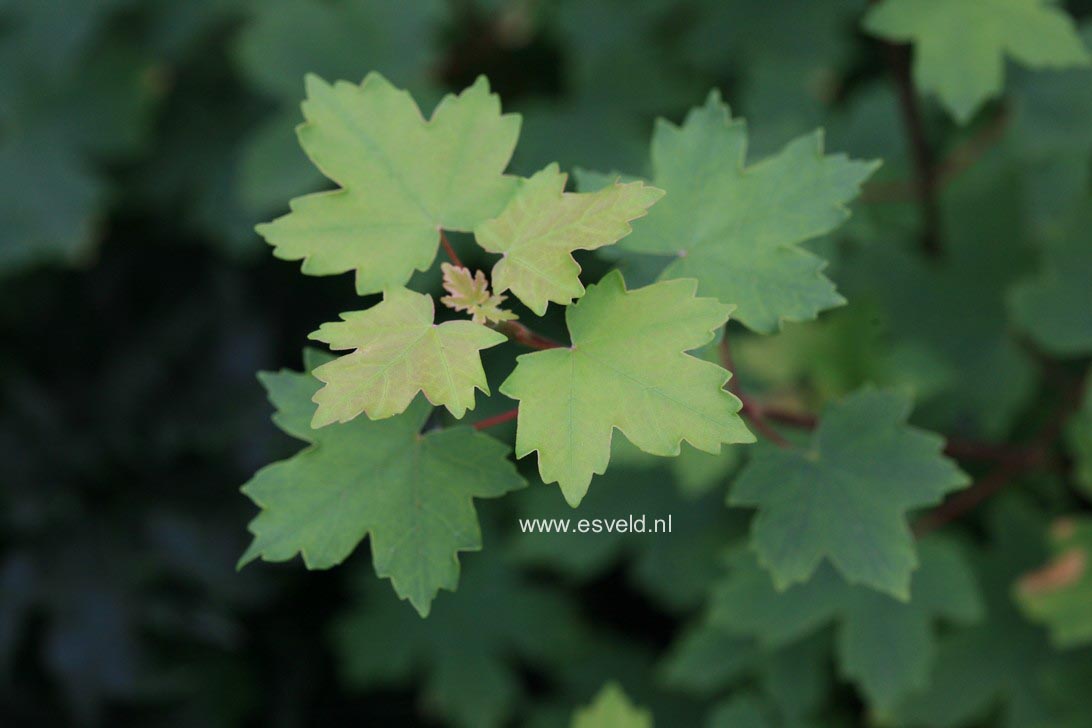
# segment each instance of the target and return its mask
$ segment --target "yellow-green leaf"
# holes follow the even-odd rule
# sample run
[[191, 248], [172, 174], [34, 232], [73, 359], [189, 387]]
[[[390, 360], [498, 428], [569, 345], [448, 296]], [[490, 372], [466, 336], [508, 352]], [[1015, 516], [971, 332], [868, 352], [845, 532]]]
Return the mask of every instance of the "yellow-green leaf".
[[303, 272], [312, 275], [330, 275], [355, 270], [357, 291], [363, 295], [406, 284], [415, 269], [426, 270], [435, 258], [441, 229], [469, 232], [481, 222], [499, 214], [515, 190], [517, 179], [503, 174], [514, 148], [521, 124], [518, 116], [501, 114], [499, 98], [491, 93], [484, 76], [459, 95], [446, 95], [427, 122], [409, 93], [396, 88], [377, 73], [370, 73], [361, 85], [340, 81], [332, 85], [312, 75], [306, 81], [308, 99], [302, 104], [306, 122], [298, 128], [300, 143], [316, 166], [342, 189], [298, 197], [291, 202], [292, 213], [257, 228], [283, 260], [303, 260]]
[[474, 232], [478, 242], [486, 250], [504, 256], [493, 268], [492, 280], [497, 293], [509, 290], [538, 315], [544, 315], [549, 301], [564, 305], [583, 295], [584, 288], [579, 279], [581, 269], [571, 255], [574, 250], [592, 250], [614, 243], [631, 232], [629, 222], [645, 215], [649, 207], [663, 196], [663, 191], [639, 182], [625, 183], [617, 182], [593, 193], [564, 193], [567, 175], [560, 172], [556, 164], [551, 164], [525, 181], [499, 217], [479, 225]]
[[363, 412], [371, 419], [381, 419], [402, 413], [418, 393], [422, 391], [432, 404], [445, 406], [458, 419], [475, 406], [474, 388], [490, 394], [478, 351], [504, 342], [506, 337], [484, 326], [468, 321], [449, 321], [438, 325], [434, 323], [434, 304], [430, 296], [399, 288], [385, 293], [383, 301], [370, 309], [342, 314], [343, 321], [325, 324], [310, 337], [328, 344], [334, 350], [356, 349], [351, 353], [316, 368], [313, 374], [326, 385], [316, 393], [314, 399], [318, 406], [312, 423], [313, 427], [349, 421]]

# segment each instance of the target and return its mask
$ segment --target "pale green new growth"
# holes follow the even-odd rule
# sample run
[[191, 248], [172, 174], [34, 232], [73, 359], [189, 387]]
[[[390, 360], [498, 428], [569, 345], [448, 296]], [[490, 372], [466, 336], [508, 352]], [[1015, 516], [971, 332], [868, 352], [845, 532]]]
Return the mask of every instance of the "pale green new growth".
[[309, 425], [314, 407], [310, 400], [319, 383], [309, 375], [285, 371], [260, 375], [278, 412], [273, 418], [282, 430], [311, 444], [295, 456], [262, 468], [242, 489], [262, 510], [249, 526], [255, 538], [240, 561], [240, 567], [259, 557], [269, 561], [286, 561], [300, 553], [308, 569], [326, 569], [343, 561], [367, 534], [370, 538], [374, 568], [380, 577], [390, 579], [398, 596], [409, 601], [425, 617], [439, 589], [455, 590], [459, 575], [458, 552], [481, 549], [481, 536], [472, 498], [498, 497], [525, 484], [507, 457], [508, 447], [465, 426], [419, 434], [432, 409], [420, 397], [402, 416], [377, 422], [363, 419], [314, 431]]
[[733, 309], [712, 299], [695, 297], [695, 280], [666, 281], [628, 292], [620, 273], [614, 270], [565, 313], [573, 345], [520, 356], [515, 370], [500, 387], [502, 394], [520, 400], [516, 448], [518, 458], [537, 450], [540, 476], [545, 483], [558, 482], [567, 501], [576, 507], [586, 493], [593, 474], [603, 474], [609, 462], [613, 429], [619, 429], [636, 447], [659, 456], [678, 456], [682, 439], [701, 450], [717, 454], [722, 443], [752, 442], [754, 438], [737, 414], [742, 404], [723, 388], [730, 374], [719, 366], [683, 353], [708, 343]]
[[618, 181], [594, 193], [564, 193], [567, 177], [554, 163], [529, 178], [525, 180], [501, 215], [478, 226], [475, 230], [476, 241], [487, 251], [502, 254], [503, 258], [493, 267], [492, 280], [497, 293], [510, 290], [537, 315], [544, 315], [549, 301], [565, 305], [584, 294], [584, 288], [579, 279], [581, 269], [571, 255], [574, 250], [593, 250], [614, 243], [631, 232], [629, 222], [646, 214], [648, 208], [663, 196], [663, 191], [637, 182], [624, 184]]
[[468, 321], [451, 321], [434, 325], [434, 304], [430, 296], [399, 288], [385, 292], [384, 300], [371, 309], [341, 314], [343, 321], [324, 324], [309, 337], [326, 343], [334, 350], [357, 350], [314, 369], [314, 376], [326, 384], [313, 396], [317, 406], [311, 426], [318, 428], [335, 422], [347, 422], [363, 412], [373, 421], [402, 413], [421, 391], [433, 405], [443, 405], [458, 419], [475, 406], [475, 387], [489, 395], [488, 384], [480, 360], [479, 351], [507, 341], [505, 336], [479, 324]]
[[409, 94], [392, 86], [380, 74], [370, 73], [361, 85], [340, 81], [331, 85], [312, 75], [306, 79], [308, 99], [302, 104], [306, 122], [298, 128], [300, 143], [314, 163], [342, 189], [304, 196], [291, 201], [292, 213], [257, 228], [283, 260], [303, 260], [303, 273], [326, 276], [356, 270], [356, 289], [363, 295], [406, 284], [414, 270], [427, 270], [436, 255], [440, 229], [467, 231], [502, 211], [516, 187], [516, 178], [503, 175], [518, 137], [520, 121], [517, 115], [501, 115], [499, 98], [491, 93], [484, 76], [459, 95], [446, 95], [427, 122]]
[[1092, 642], [1092, 519], [1068, 517], [1055, 522], [1049, 532], [1053, 557], [1049, 563], [1021, 578], [1016, 586], [1015, 593], [1018, 604], [1031, 619], [1047, 626], [1054, 644], [1062, 649]]
[[791, 141], [778, 155], [746, 168], [747, 131], [743, 121], [731, 119], [717, 92], [712, 92], [704, 106], [691, 110], [681, 128], [659, 119], [652, 141], [652, 183], [666, 191], [666, 197], [618, 248], [637, 253], [675, 256], [660, 278], [693, 277], [699, 281], [699, 292], [737, 306], [736, 318], [754, 331], [772, 334], [783, 321], [811, 320], [821, 311], [845, 302], [822, 272], [826, 262], [798, 246], [803, 242], [834, 230], [850, 216], [846, 206], [880, 163], [848, 160], [844, 155], [824, 155], [821, 130]]
[[442, 263], [443, 287], [450, 294], [439, 299], [444, 305], [455, 310], [471, 314], [473, 323], [480, 324], [496, 323], [518, 319], [517, 315], [501, 307], [507, 296], [490, 293], [489, 283], [483, 272], [478, 270], [473, 277], [467, 268], [454, 266], [448, 263]]
[[570, 728], [653, 728], [653, 718], [650, 712], [633, 704], [618, 683], [610, 682], [603, 687], [590, 705], [575, 711]]
[[942, 455], [943, 439], [906, 425], [911, 409], [910, 400], [897, 393], [865, 389], [827, 407], [807, 449], [771, 449], [757, 453], [735, 482], [729, 498], [730, 504], [758, 507], [752, 530], [752, 544], [779, 589], [810, 579], [823, 560], [829, 560], [850, 583], [859, 583], [907, 600], [911, 576], [918, 563], [905, 511], [938, 503], [945, 493], [967, 486], [969, 480], [952, 461]]
[[866, 14], [864, 25], [869, 32], [896, 42], [914, 42], [914, 80], [922, 90], [935, 93], [959, 122], [967, 122], [984, 101], [1002, 92], [1006, 54], [1030, 68], [1062, 68], [1088, 65], [1090, 60], [1071, 19], [1050, 0], [886, 0]]

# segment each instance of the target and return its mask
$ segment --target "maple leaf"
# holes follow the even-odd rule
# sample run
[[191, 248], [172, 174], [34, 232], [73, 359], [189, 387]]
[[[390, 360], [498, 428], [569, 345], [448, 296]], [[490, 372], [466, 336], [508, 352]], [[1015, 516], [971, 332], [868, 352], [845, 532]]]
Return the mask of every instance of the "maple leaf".
[[443, 304], [455, 310], [470, 313], [474, 324], [496, 323], [518, 319], [517, 315], [501, 307], [507, 296], [497, 294], [491, 294], [488, 281], [483, 272], [479, 270], [472, 276], [467, 268], [455, 266], [448, 263], [442, 263], [443, 287], [451, 295], [440, 298]]
[[307, 100], [302, 103], [306, 121], [298, 130], [301, 145], [318, 168], [342, 189], [294, 198], [290, 214], [256, 228], [274, 248], [274, 255], [285, 260], [303, 260], [302, 272], [313, 275], [331, 275], [356, 270], [356, 290], [363, 295], [406, 284], [414, 270], [426, 270], [436, 256], [440, 229], [470, 231], [479, 223], [499, 214], [516, 188], [517, 178], [503, 175], [519, 135], [520, 117], [500, 114], [500, 103], [483, 76], [459, 95], [446, 95], [427, 122], [409, 93], [396, 89], [378, 73], [370, 73], [360, 86], [342, 81], [330, 85], [313, 75], [306, 77]]
[[806, 449], [765, 448], [755, 453], [733, 485], [728, 503], [759, 508], [752, 527], [752, 545], [779, 589], [809, 579], [823, 561], [828, 559], [849, 582], [867, 585], [905, 600], [908, 596], [912, 570], [917, 566], [913, 537], [904, 515], [907, 510], [937, 503], [945, 493], [968, 485], [969, 480], [952, 461], [942, 455], [943, 438], [906, 425], [912, 407], [907, 397], [893, 392], [865, 389], [826, 407]]
[[650, 711], [635, 706], [617, 683], [612, 682], [605, 684], [589, 705], [574, 712], [571, 728], [652, 728], [654, 720]]
[[[629, 237], [621, 241], [617, 248], [628, 253], [674, 257], [661, 272], [660, 279], [691, 277], [698, 279], [700, 293], [737, 306], [736, 319], [759, 333], [773, 333], [783, 321], [813, 320], [819, 311], [845, 303], [822, 271], [827, 262], [799, 247], [800, 243], [833, 230], [850, 216], [845, 205], [859, 193], [860, 185], [878, 168], [879, 162], [852, 161], [841, 155], [824, 156], [821, 130], [792, 141], [777, 155], [745, 168], [747, 137], [745, 122], [730, 119], [729, 109], [714, 90], [703, 107], [691, 110], [681, 128], [659, 119], [651, 142], [652, 183], [667, 193]], [[581, 188], [601, 185], [602, 175], [581, 174]]]
[[[1012, 595], [1014, 581], [1045, 559], [1042, 541], [1044, 522], [1041, 514], [1017, 496], [997, 501], [987, 516], [988, 547], [972, 552], [972, 561], [984, 600], [984, 618], [971, 626], [952, 629], [942, 636], [927, 686], [900, 703], [893, 715], [895, 725], [953, 727], [984, 723], [1012, 728], [1071, 725], [1080, 726], [1088, 721], [1087, 676], [1074, 687], [1076, 695], [1060, 690], [1059, 676], [1084, 677], [1072, 669], [1088, 665], [1087, 651], [1076, 656], [1075, 665], [1051, 648], [1043, 630], [1026, 619], [1018, 610]], [[1073, 697], [1077, 698], [1080, 719], [1069, 724], [1062, 720]]]
[[870, 10], [862, 22], [868, 32], [896, 42], [913, 42], [915, 46], [914, 77], [919, 88], [936, 94], [958, 121], [966, 123], [984, 101], [999, 94], [1003, 86], [1005, 54], [1031, 68], [1062, 68], [1089, 65], [1090, 59], [1070, 18], [1050, 0], [886, 0]]
[[1014, 322], [1044, 349], [1062, 356], [1081, 356], [1092, 352], [1092, 286], [1087, 285], [1092, 278], [1092, 249], [1087, 240], [1087, 226], [1092, 217], [1085, 209], [1078, 225], [1071, 226], [1064, 235], [1043, 247], [1044, 262], [1041, 271], [1033, 277], [1017, 284], [1010, 291], [1008, 301]]
[[659, 456], [679, 456], [682, 440], [705, 452], [718, 453], [722, 443], [752, 442], [754, 438], [737, 415], [741, 402], [722, 388], [730, 375], [722, 367], [683, 353], [708, 343], [733, 309], [710, 298], [695, 298], [695, 280], [666, 281], [628, 292], [621, 274], [613, 270], [565, 312], [573, 345], [519, 356], [516, 369], [500, 387], [501, 393], [520, 401], [517, 428], [516, 452], [519, 458], [538, 451], [540, 475], [545, 483], [558, 482], [567, 501], [575, 507], [587, 491], [593, 474], [604, 474], [609, 462], [613, 429], [618, 429], [638, 448]]
[[497, 292], [510, 290], [537, 315], [544, 315], [549, 301], [565, 305], [584, 294], [584, 288], [579, 279], [581, 269], [571, 255], [574, 250], [592, 250], [614, 243], [631, 232], [630, 221], [645, 215], [649, 207], [663, 196], [664, 192], [639, 182], [625, 183], [615, 182], [594, 193], [564, 193], [567, 177], [554, 163], [523, 182], [503, 212], [497, 218], [484, 222], [475, 229], [475, 238], [484, 249], [504, 256], [493, 268], [492, 279]]
[[[739, 685], [752, 678], [772, 706], [781, 719], [771, 724], [788, 726], [811, 725], [807, 717], [820, 709], [831, 687], [830, 645], [825, 632], [773, 648], [713, 620], [708, 609], [701, 619], [689, 627], [673, 645], [661, 669], [665, 682], [673, 688], [701, 697], [723, 693], [725, 688]], [[762, 588], [768, 588], [768, 576]]]
[[315, 408], [311, 400], [320, 383], [308, 374], [283, 371], [259, 376], [277, 410], [273, 420], [285, 432], [310, 444], [291, 458], [263, 467], [242, 489], [262, 510], [249, 526], [255, 538], [240, 560], [240, 567], [260, 557], [267, 561], [287, 561], [299, 553], [309, 569], [326, 569], [343, 561], [366, 535], [370, 536], [374, 568], [379, 577], [390, 579], [396, 593], [425, 617], [439, 589], [455, 590], [459, 575], [458, 552], [481, 549], [481, 536], [472, 499], [497, 497], [526, 485], [506, 456], [507, 446], [466, 426], [419, 434], [432, 408], [420, 397], [402, 415], [381, 421], [362, 419], [313, 431], [310, 425]]
[[419, 686], [422, 700], [454, 725], [469, 728], [508, 726], [525, 697], [518, 666], [561, 669], [578, 660], [588, 635], [572, 602], [560, 590], [534, 582], [490, 550], [467, 562], [458, 594], [437, 603], [428, 620], [422, 621], [387, 594], [377, 593], [375, 581], [360, 571], [359, 600], [335, 619], [332, 644], [345, 684], [362, 690], [392, 684]]
[[1034, 621], [1045, 624], [1051, 633], [1053, 643], [1061, 649], [1092, 642], [1092, 554], [1092, 519], [1070, 517], [1057, 520], [1049, 531], [1050, 542], [1053, 558], [1045, 565], [1024, 575], [1017, 583], [1016, 598], [1025, 613]]
[[385, 292], [383, 301], [370, 309], [340, 314], [343, 321], [324, 324], [309, 337], [326, 343], [334, 350], [356, 349], [352, 353], [317, 367], [313, 374], [326, 385], [314, 395], [318, 407], [314, 413], [313, 427], [349, 421], [363, 412], [371, 419], [381, 419], [399, 414], [407, 408], [420, 391], [433, 405], [443, 405], [458, 419], [475, 406], [474, 388], [490, 393], [478, 351], [503, 343], [506, 337], [482, 325], [468, 321], [450, 321], [435, 325], [433, 300], [430, 296], [400, 288]]
[[842, 672], [860, 686], [870, 705], [882, 714], [889, 712], [900, 700], [926, 685], [935, 656], [934, 622], [972, 623], [981, 617], [982, 607], [970, 566], [955, 545], [934, 537], [921, 542], [922, 567], [915, 575], [909, 601], [903, 602], [866, 588], [849, 584], [828, 566], [821, 567], [807, 582], [779, 591], [751, 553], [740, 550], [731, 555], [729, 573], [715, 586], [708, 615], [709, 624], [738, 637], [752, 637], [769, 650], [779, 648], [812, 634], [833, 621], [839, 625], [836, 650]]

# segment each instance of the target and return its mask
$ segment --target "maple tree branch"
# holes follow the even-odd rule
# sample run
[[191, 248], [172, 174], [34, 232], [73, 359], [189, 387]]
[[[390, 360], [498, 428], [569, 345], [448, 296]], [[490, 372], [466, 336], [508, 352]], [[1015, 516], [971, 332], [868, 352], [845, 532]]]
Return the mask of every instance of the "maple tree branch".
[[533, 349], [542, 350], [562, 347], [562, 344], [538, 333], [526, 326], [516, 321], [505, 321], [495, 324], [493, 328], [516, 342]]
[[518, 407], [483, 419], [472, 424], [474, 429], [480, 431], [495, 426], [503, 424], [517, 418], [518, 414]]
[[439, 230], [440, 242], [447, 256], [454, 265], [461, 268], [465, 268], [443, 230]]
[[[1002, 462], [1019, 461], [1023, 456], [1023, 450], [1010, 445], [998, 444], [948, 437], [943, 453], [951, 457], [962, 460], [976, 460]], [[764, 404], [745, 394], [742, 398], [747, 400], [752, 411], [760, 412], [764, 419], [798, 429], [811, 430], [817, 426], [818, 418], [813, 414]]]
[[962, 516], [1002, 489], [1020, 475], [1038, 469], [1049, 462], [1051, 448], [1058, 440], [1068, 419], [1078, 408], [1079, 394], [1084, 385], [1083, 378], [1066, 388], [1059, 406], [1031, 442], [1025, 446], [1008, 451], [1000, 465], [967, 488], [948, 499], [942, 504], [916, 521], [913, 527], [914, 535], [919, 538]]
[[920, 247], [928, 257], [937, 257], [941, 253], [940, 240], [941, 223], [939, 202], [937, 194], [937, 178], [932, 150], [929, 146], [919, 103], [914, 89], [910, 67], [910, 51], [908, 46], [884, 42], [883, 47], [887, 62], [895, 81], [903, 123], [911, 150], [916, 194], [922, 217], [922, 227], [920, 235]]

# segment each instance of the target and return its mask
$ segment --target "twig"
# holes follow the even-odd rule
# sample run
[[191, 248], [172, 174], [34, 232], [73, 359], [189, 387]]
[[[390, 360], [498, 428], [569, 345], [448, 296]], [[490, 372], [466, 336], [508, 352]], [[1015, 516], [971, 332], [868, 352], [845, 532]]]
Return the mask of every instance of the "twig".
[[506, 321], [495, 324], [494, 328], [514, 341], [530, 348], [542, 350], [562, 347], [563, 345], [532, 330], [528, 327], [516, 321]]
[[1083, 388], [1083, 378], [1070, 386], [1062, 395], [1062, 402], [1029, 445], [1010, 452], [999, 466], [965, 490], [961, 491], [930, 512], [918, 519], [913, 528], [916, 537], [920, 537], [960, 517], [1002, 489], [1020, 475], [1039, 468], [1048, 462], [1052, 445], [1057, 441], [1067, 420], [1078, 407], [1079, 393]]
[[508, 422], [518, 417], [518, 408], [513, 408], [509, 410], [473, 423], [474, 429], [479, 431]]
[[446, 254], [454, 266], [465, 268], [455, 251], [453, 247], [448, 240], [443, 230], [439, 230], [440, 242]]
[[940, 210], [937, 194], [937, 176], [935, 172], [933, 154], [926, 138], [923, 120], [911, 77], [909, 47], [884, 42], [884, 51], [897, 88], [901, 112], [910, 147], [915, 176], [916, 195], [922, 213], [922, 228], [920, 236], [920, 247], [927, 256], [936, 257], [941, 253], [940, 240]]
[[958, 493], [933, 510], [919, 518], [914, 524], [912, 530], [916, 538], [920, 538], [929, 533], [938, 529], [971, 510], [1001, 490], [1017, 476], [1029, 468], [1030, 463], [1019, 467], [1007, 464], [999, 467], [977, 481], [970, 487]]

